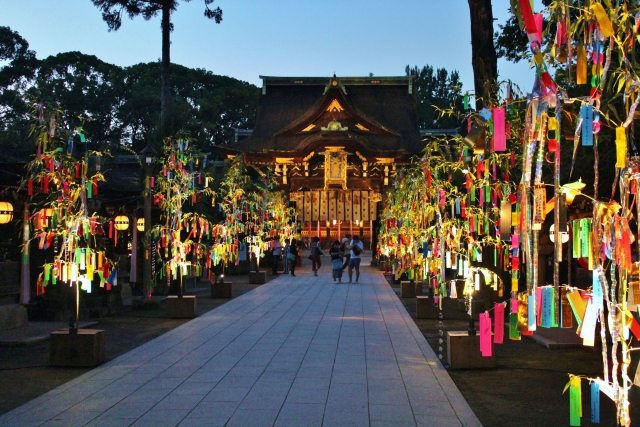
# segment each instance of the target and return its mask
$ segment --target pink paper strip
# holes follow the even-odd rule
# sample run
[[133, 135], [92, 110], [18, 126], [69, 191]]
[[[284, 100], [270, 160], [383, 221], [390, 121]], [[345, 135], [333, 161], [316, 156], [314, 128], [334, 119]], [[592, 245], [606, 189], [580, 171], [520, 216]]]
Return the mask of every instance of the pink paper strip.
[[505, 107], [493, 108], [494, 142], [494, 151], [499, 152], [506, 151], [506, 144], [505, 111]]
[[534, 14], [534, 19], [536, 27], [536, 37], [539, 43], [543, 42], [542, 41], [543, 20], [543, 14], [541, 13], [539, 14]]
[[541, 315], [542, 309], [542, 294], [543, 296], [542, 288], [538, 287], [537, 289], [536, 287], [536, 314], [537, 312], [536, 321], [536, 326], [540, 326]]
[[483, 357], [491, 357], [492, 355], [491, 325], [491, 319], [488, 313], [480, 313], [479, 318], [480, 326], [479, 324], [480, 334], [480, 349]]
[[518, 301], [517, 297], [512, 297], [511, 300], [511, 313], [513, 313], [517, 314], [518, 312]]
[[503, 344], [504, 334], [504, 325], [505, 327], [504, 316], [505, 306], [502, 304], [494, 304], [494, 344]]
[[518, 248], [519, 246], [519, 234], [513, 234], [512, 237], [512, 243], [511, 247], [514, 248]]

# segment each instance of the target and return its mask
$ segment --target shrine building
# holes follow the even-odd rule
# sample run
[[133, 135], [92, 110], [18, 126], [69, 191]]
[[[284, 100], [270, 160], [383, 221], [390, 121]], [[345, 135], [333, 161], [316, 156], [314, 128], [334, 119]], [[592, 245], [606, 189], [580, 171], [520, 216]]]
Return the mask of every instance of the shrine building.
[[235, 141], [217, 148], [221, 154], [230, 158], [243, 153], [246, 165], [263, 170], [270, 166], [275, 171], [280, 188], [286, 192], [297, 209], [302, 239], [319, 235], [325, 243], [343, 237], [346, 233], [361, 234], [367, 249], [374, 247], [382, 196], [395, 179], [398, 167], [409, 163], [411, 157], [420, 153], [424, 147], [416, 115], [416, 92], [410, 76], [394, 77], [353, 77], [339, 78], [333, 77], [261, 77], [263, 84], [260, 92], [255, 126], [253, 130], [238, 130]]

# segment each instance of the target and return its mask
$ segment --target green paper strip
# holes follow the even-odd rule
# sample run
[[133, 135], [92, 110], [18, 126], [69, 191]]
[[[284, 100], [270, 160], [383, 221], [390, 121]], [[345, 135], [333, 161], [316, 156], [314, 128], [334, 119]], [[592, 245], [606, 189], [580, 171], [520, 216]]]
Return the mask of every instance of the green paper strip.
[[510, 313], [509, 318], [509, 339], [512, 340], [521, 340], [521, 334], [519, 330], [518, 329], [518, 314], [516, 313]]
[[580, 222], [580, 239], [581, 247], [580, 251], [581, 253], [581, 257], [589, 257], [589, 246], [590, 242], [589, 237], [589, 233], [591, 230], [591, 223], [590, 219], [582, 219]]
[[580, 221], [575, 219], [572, 223], [573, 237], [572, 242], [573, 254], [573, 258], [579, 258], [580, 256], [580, 251], [581, 247], [580, 242]]
[[[570, 426], [580, 426], [582, 413], [581, 408], [581, 384], [580, 377], [572, 377], [572, 384], [570, 387]], [[575, 380], [576, 385], [573, 384]]]

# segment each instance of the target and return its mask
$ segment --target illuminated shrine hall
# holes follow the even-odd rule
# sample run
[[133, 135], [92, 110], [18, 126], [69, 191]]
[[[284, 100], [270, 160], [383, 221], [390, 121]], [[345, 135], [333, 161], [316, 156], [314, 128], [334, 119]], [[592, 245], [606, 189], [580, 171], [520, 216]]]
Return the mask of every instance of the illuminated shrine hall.
[[270, 166], [275, 172], [280, 188], [288, 194], [291, 202], [297, 209], [302, 239], [317, 236], [325, 242], [341, 238], [350, 231], [361, 235], [367, 248], [375, 246], [375, 238], [382, 198], [387, 187], [393, 185], [398, 167], [408, 163], [412, 155], [419, 154], [424, 147], [416, 115], [416, 94], [411, 77], [350, 77], [340, 78], [334, 77], [261, 77], [263, 84], [260, 90], [256, 123], [253, 130], [237, 130], [235, 141], [218, 148], [221, 154], [230, 158], [243, 153], [246, 165], [265, 171]]

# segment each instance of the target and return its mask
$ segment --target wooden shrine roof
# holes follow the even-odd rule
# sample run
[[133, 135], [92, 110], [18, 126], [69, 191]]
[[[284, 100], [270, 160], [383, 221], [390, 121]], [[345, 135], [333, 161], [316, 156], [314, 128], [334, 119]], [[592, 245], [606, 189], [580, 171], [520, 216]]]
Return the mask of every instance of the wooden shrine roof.
[[[325, 77], [261, 77], [264, 83], [259, 96], [256, 124], [250, 137], [218, 147], [223, 154], [248, 153], [267, 156], [303, 157], [313, 150], [328, 144], [340, 144], [358, 150], [364, 154], [393, 156], [419, 153], [424, 147], [417, 122], [414, 90], [411, 77], [351, 77], [347, 78]], [[331, 123], [339, 129], [332, 130]]]

